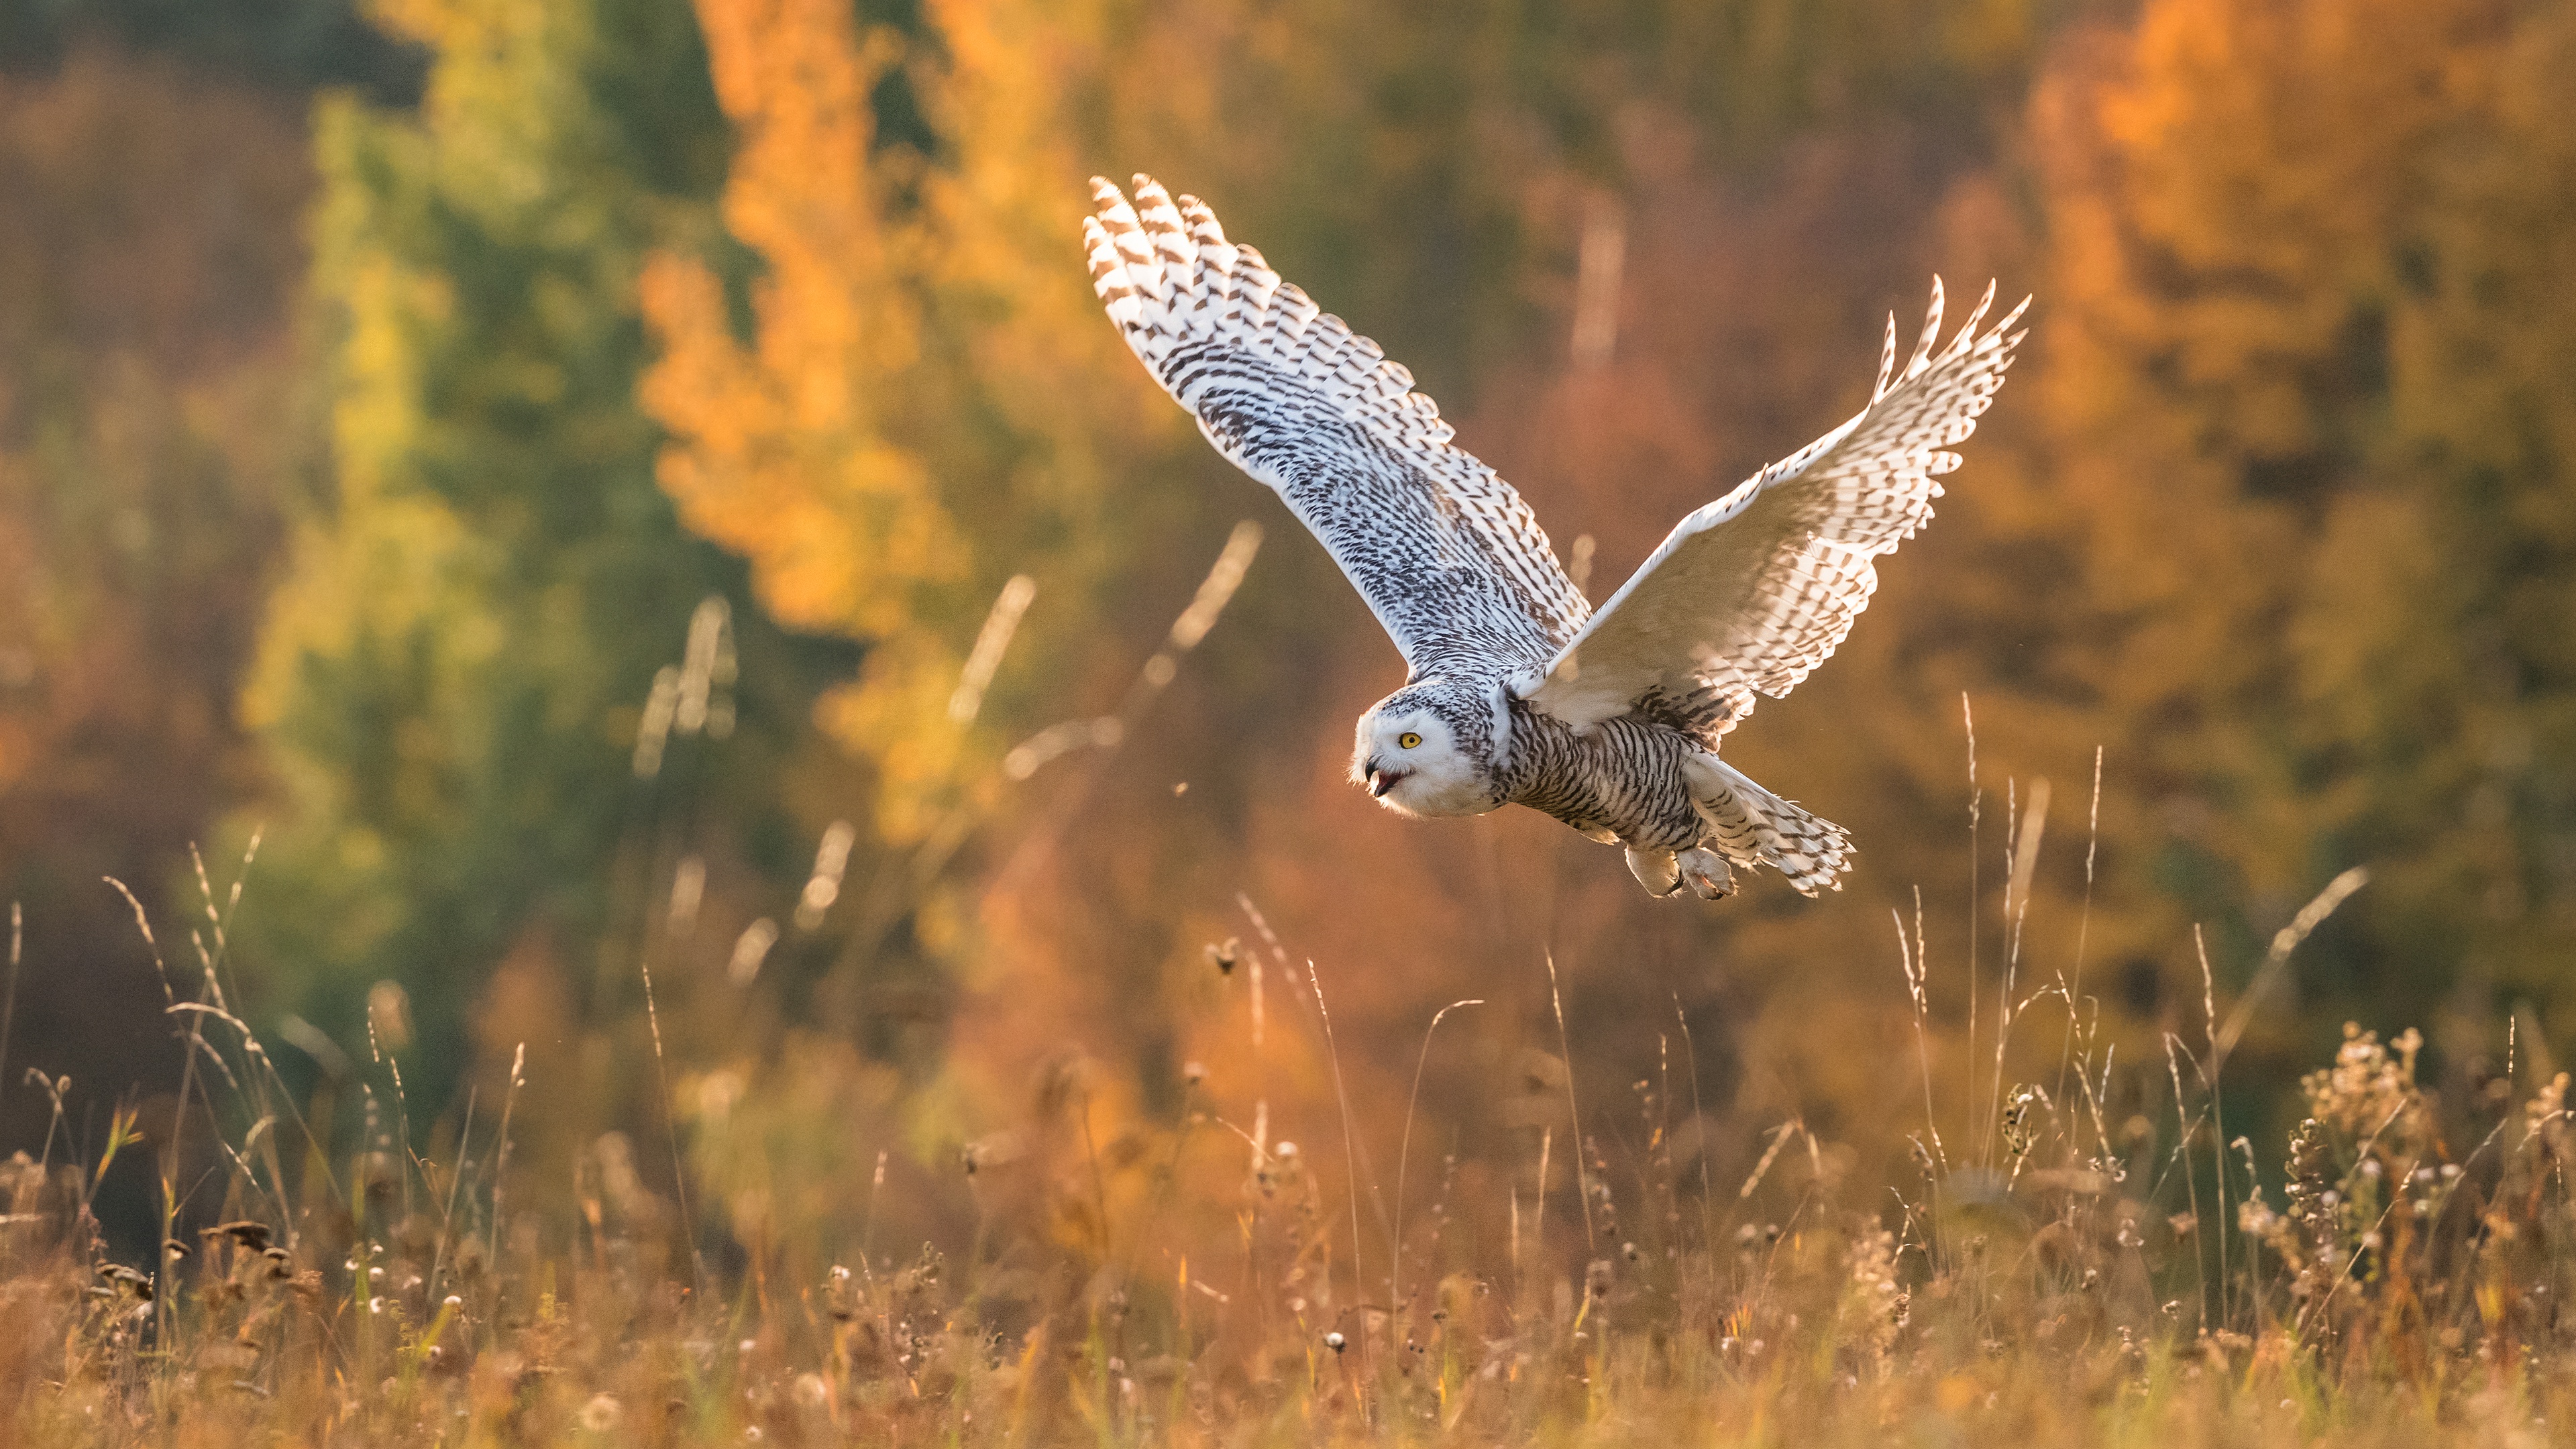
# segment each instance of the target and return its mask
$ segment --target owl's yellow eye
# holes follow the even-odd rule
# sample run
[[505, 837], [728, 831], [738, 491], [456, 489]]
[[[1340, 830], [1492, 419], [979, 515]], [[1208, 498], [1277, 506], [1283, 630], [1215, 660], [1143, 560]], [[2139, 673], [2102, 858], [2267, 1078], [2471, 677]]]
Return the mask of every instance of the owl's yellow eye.
[[1403, 748], [1410, 749], [1418, 747], [1422, 742], [1422, 737], [1416, 732], [1405, 732], [1399, 736], [1398, 744]]

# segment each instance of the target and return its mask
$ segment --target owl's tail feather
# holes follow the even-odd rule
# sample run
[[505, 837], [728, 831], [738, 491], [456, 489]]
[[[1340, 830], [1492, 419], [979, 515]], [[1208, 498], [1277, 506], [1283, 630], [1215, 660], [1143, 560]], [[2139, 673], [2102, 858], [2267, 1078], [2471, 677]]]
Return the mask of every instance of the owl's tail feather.
[[1696, 752], [1685, 763], [1685, 773], [1697, 809], [1709, 829], [1705, 844], [1737, 863], [1768, 865], [1780, 870], [1794, 888], [1809, 897], [1824, 889], [1842, 889], [1838, 878], [1855, 852], [1844, 829], [1776, 796], [1711, 753]]

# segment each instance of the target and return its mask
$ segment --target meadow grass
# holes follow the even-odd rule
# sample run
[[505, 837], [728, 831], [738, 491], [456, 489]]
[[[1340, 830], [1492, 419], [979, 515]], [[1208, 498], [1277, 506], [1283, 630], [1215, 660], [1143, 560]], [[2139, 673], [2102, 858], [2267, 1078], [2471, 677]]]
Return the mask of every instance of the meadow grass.
[[[2287, 926], [2227, 1017], [2205, 973], [2196, 1041], [2164, 1032], [2162, 1122], [2123, 1097], [2079, 975], [2031, 990], [2016, 979], [2036, 824], [2011, 846], [1987, 1058], [1972, 1035], [1957, 1099], [1983, 1104], [1954, 1142], [1934, 1131], [1933, 1025], [1920, 925], [1896, 924], [1926, 1103], [1909, 1170], [1872, 1177], [1795, 1118], [1731, 1145], [1669, 1083], [1637, 1082], [1633, 1120], [1586, 1113], [1563, 1058], [1525, 1073], [1537, 1111], [1531, 1179], [1446, 1159], [1407, 1194], [1421, 1067], [1453, 1002], [1429, 1018], [1405, 1111], [1392, 1212], [1370, 1191], [1379, 1240], [1363, 1233], [1353, 1126], [1318, 975], [1305, 973], [1343, 1134], [1339, 1177], [1290, 1144], [1232, 1126], [1192, 1098], [1160, 1130], [1099, 1143], [1079, 1067], [1043, 1070], [1041, 1095], [1082, 1107], [1035, 1121], [1069, 1141], [971, 1145], [951, 1168], [977, 1190], [971, 1240], [876, 1251], [887, 1155], [820, 1185], [863, 1225], [816, 1256], [693, 1220], [689, 1201], [727, 1188], [718, 1161], [780, 1150], [756, 1130], [690, 1158], [670, 1114], [656, 1114], [686, 1172], [658, 1196], [614, 1132], [570, 1162], [520, 1161], [525, 1055], [446, 1149], [419, 1151], [395, 1052], [372, 1052], [385, 1092], [360, 1085], [354, 1135], [296, 1096], [225, 994], [225, 901], [204, 878], [195, 993], [168, 992], [202, 1111], [167, 1118], [156, 1143], [126, 1109], [83, 1161], [63, 1157], [62, 1083], [47, 1081], [59, 1129], [0, 1167], [0, 1442], [46, 1446], [721, 1444], [1021, 1445], [1632, 1444], [2558, 1444], [2576, 1433], [2576, 1219], [2566, 1074], [2518, 1088], [2512, 1055], [2445, 1096], [2418, 1083], [2419, 1036], [2347, 1029], [2335, 1058], [2301, 1080], [2296, 1128], [2268, 1149], [2227, 1131], [2223, 1064], [2293, 950], [2364, 878], [2342, 876]], [[145, 1158], [157, 1174], [163, 1242], [141, 1262], [118, 1259], [96, 1212], [99, 1182]], [[179, 1214], [191, 1131], [197, 1160], [217, 1162], [223, 1213], [201, 1226]], [[2064, 1025], [2048, 1081], [2013, 1081], [2003, 1043]], [[1290, 958], [1247, 900], [1262, 947], [1210, 946], [1219, 969]], [[370, 1041], [404, 1029], [398, 991], [370, 997]], [[648, 980], [655, 1091], [673, 1096]], [[721, 1112], [692, 1121], [692, 1138], [733, 1131]], [[568, 1207], [523, 1185], [573, 1180]], [[1751, 1161], [1740, 1183], [1714, 1178], [1712, 1163]], [[1557, 1045], [1572, 1055], [1550, 961]]]
[[[1773, 1130], [1743, 1184], [1708, 1183], [1704, 1159], [1678, 1160], [1649, 1099], [1640, 1169], [1621, 1182], [1587, 1143], [1586, 1227], [1603, 1226], [1597, 1256], [1557, 1262], [1516, 1245], [1510, 1270], [1481, 1274], [1442, 1247], [1451, 1181], [1405, 1227], [1415, 1274], [1373, 1302], [1335, 1275], [1347, 1202], [1291, 1148], [1257, 1151], [1235, 1200], [1195, 1205], [1239, 1216], [1252, 1293], [1148, 1279], [1071, 1243], [1006, 1292], [982, 1234], [965, 1256], [859, 1253], [805, 1281], [710, 1266], [668, 1217], [582, 1206], [566, 1226], [459, 1185], [504, 1178], [413, 1154], [378, 1122], [365, 1150], [331, 1165], [312, 1158], [291, 1200], [275, 1111], [225, 1146], [235, 1218], [163, 1244], [158, 1265], [111, 1262], [89, 1196], [118, 1153], [149, 1151], [120, 1120], [98, 1161], [0, 1165], [0, 1389], [10, 1442], [37, 1445], [776, 1443], [955, 1444], [2280, 1444], [2563, 1443], [2576, 1418], [2576, 1331], [2556, 1306], [2575, 1286], [2564, 1075], [2518, 1098], [2504, 1079], [2451, 1108], [2415, 1082], [2416, 1039], [2351, 1031], [2335, 1060], [2310, 1076], [2273, 1200], [2174, 1041], [2175, 1122], [2105, 1121], [2098, 1063], [2071, 1033], [2064, 1091], [2005, 1082], [1984, 1142], [1921, 1146], [1912, 1183], [1835, 1185], [1821, 1146], [1795, 1121]], [[220, 1077], [249, 1098], [283, 1089], [247, 1029], [218, 1005], [195, 1024], [232, 1035]], [[493, 1151], [506, 1157], [513, 1092]], [[1803, 1160], [1803, 1188], [1773, 1190]]]

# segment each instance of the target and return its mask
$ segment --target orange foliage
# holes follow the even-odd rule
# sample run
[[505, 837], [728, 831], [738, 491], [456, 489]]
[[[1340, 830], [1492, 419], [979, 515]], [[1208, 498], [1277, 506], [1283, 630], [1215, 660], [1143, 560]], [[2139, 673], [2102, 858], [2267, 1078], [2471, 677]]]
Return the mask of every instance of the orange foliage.
[[959, 659], [921, 620], [934, 609], [925, 591], [965, 573], [968, 551], [919, 454], [899, 440], [921, 355], [919, 303], [904, 251], [923, 240], [885, 222], [887, 176], [870, 165], [868, 86], [892, 56], [882, 35], [863, 46], [847, 5], [824, 0], [710, 0], [701, 6], [719, 98], [741, 139], [722, 203], [730, 231], [759, 254], [764, 270], [750, 282], [754, 340], [737, 342], [721, 280], [702, 262], [664, 254], [646, 266], [640, 299], [665, 351], [642, 385], [645, 406], [675, 437], [661, 457], [660, 476], [691, 526], [751, 558], [762, 599], [788, 625], [876, 639], [863, 686], [828, 698], [820, 718], [828, 730], [871, 756], [882, 772], [878, 821], [893, 839], [915, 841], [941, 828], [966, 778], [955, 731], [930, 731]]
[[765, 271], [751, 283], [755, 338], [748, 348], [735, 339], [721, 282], [705, 264], [665, 254], [642, 277], [642, 302], [666, 352], [643, 386], [646, 406], [679, 440], [662, 455], [661, 477], [693, 527], [755, 560], [764, 597], [784, 623], [891, 635], [911, 621], [919, 586], [956, 577], [962, 547], [917, 458], [886, 436], [901, 407], [902, 374], [920, 358], [918, 310], [893, 266], [878, 173], [869, 168], [868, 86], [889, 55], [883, 42], [863, 54], [848, 5], [828, 0], [711, 0], [701, 6], [719, 98], [742, 137], [722, 206], [728, 229], [761, 256]]
[[946, 719], [944, 707], [991, 589], [1030, 558], [1036, 534], [1060, 561], [1034, 632], [1070, 638], [1083, 618], [1081, 592], [1104, 555], [1087, 524], [1111, 476], [1099, 456], [1120, 423], [1145, 437], [1170, 436], [1118, 404], [1119, 360], [1060, 251], [1073, 200], [1070, 161], [1046, 127], [1054, 85], [1045, 47], [1012, 25], [1006, 44], [971, 7], [946, 12], [944, 67], [903, 70], [936, 114], [954, 164], [875, 146], [869, 91], [905, 59], [890, 31], [858, 32], [847, 7], [816, 0], [705, 0], [700, 6], [719, 95], [741, 141], [722, 201], [727, 229], [760, 258], [748, 286], [753, 335], [738, 341], [723, 283], [705, 261], [665, 255], [646, 270], [641, 300], [665, 352], [645, 383], [645, 405], [673, 436], [660, 475], [692, 526], [750, 558], [761, 595], [785, 623], [871, 641], [863, 679], [823, 703], [822, 722], [878, 770], [877, 823], [888, 839], [908, 843], [952, 832], [991, 806], [995, 752]]
[[2110, 743], [2115, 788], [2105, 818], [2117, 894], [2135, 903], [2115, 924], [2115, 951], [2157, 952], [2174, 978], [2198, 976], [2181, 943], [2192, 919], [2213, 920], [2221, 961], [2251, 957], [2264, 934], [2339, 865], [2368, 860], [2382, 875], [2352, 914], [2409, 943], [2408, 983], [2429, 983], [2464, 948], [2525, 981], [2566, 930], [2521, 902], [2553, 874], [2504, 808], [2461, 822], [2463, 797], [2527, 798], [2536, 823], [2556, 790], [2528, 770], [2531, 741], [2555, 734], [2545, 646], [2492, 593], [2565, 577], [2555, 549], [2504, 497], [2549, 497], [2548, 464], [2491, 445], [2520, 426], [2460, 427], [2470, 409], [2513, 396], [2523, 419], [2555, 411], [2528, 389], [2534, 360], [2500, 365], [2517, 338], [2564, 334], [2545, 319], [2558, 286], [2503, 228], [2470, 220], [2500, 180], [2528, 206], [2549, 191], [2546, 151], [2514, 117], [2512, 56], [2554, 27], [2486, 0], [2282, 4], [2161, 0], [2129, 32], [2073, 35], [2035, 100], [2033, 130], [2051, 231], [2045, 370], [2037, 378], [2054, 472], [2081, 512], [2068, 531], [2084, 553], [2081, 669], [2094, 736]]

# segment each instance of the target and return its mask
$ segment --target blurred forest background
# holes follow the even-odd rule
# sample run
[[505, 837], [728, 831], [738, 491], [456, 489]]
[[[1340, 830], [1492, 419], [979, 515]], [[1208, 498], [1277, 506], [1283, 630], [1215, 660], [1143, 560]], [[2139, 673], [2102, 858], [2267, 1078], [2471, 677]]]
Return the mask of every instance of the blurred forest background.
[[[1551, 952], [1593, 1159], [1615, 1163], [1641, 1087], [1693, 1108], [1681, 1147], [1739, 1176], [1771, 1126], [1801, 1115], [1845, 1169], [1891, 1163], [1923, 1111], [1893, 911], [1923, 925], [1941, 1130], [1978, 1137], [1999, 1009], [2063, 978], [2098, 1018], [2122, 1112], [2169, 1100], [2162, 1033], [2198, 1043], [2294, 912], [2347, 866], [2373, 874], [2264, 1000], [2228, 1071], [2250, 1098], [2332, 1051], [2342, 1021], [2423, 1028], [2449, 1091], [2517, 1067], [2546, 1074], [2576, 1028], [2576, 6], [2544, 0], [1577, 0], [1511, 5], [1275, 0], [11, 0], [0, 24], [0, 881], [25, 918], [0, 1077], [0, 1148], [44, 1141], [52, 1108], [25, 1070], [69, 1076], [62, 1128], [91, 1144], [122, 1102], [168, 1131], [184, 1073], [152, 952], [106, 875], [133, 886], [181, 997], [220, 950], [233, 1004], [347, 1130], [361, 1088], [423, 1144], [487, 1121], [525, 1044], [527, 1200], [664, 1214], [685, 1181], [706, 1234], [746, 1243], [951, 1240], [1014, 1205], [1095, 1247], [1155, 1181], [1158, 1133], [1197, 1110], [1274, 1139], [1336, 1140], [1335, 1087], [1311, 993], [1323, 987], [1369, 1180], [1391, 1180], [1418, 1059], [1417, 1191], [1438, 1162], [1572, 1202]], [[1402, 822], [1345, 783], [1349, 723], [1401, 666], [1315, 543], [1209, 451], [1124, 352], [1090, 296], [1077, 238], [1087, 175], [1140, 170], [1208, 199], [1232, 232], [1409, 366], [1605, 595], [1679, 517], [1863, 401], [1888, 310], [1910, 329], [1930, 274], [2037, 295], [2034, 338], [1929, 532], [1898, 555], [1848, 648], [1728, 743], [1750, 773], [1852, 828], [1865, 853], [1847, 891], [1810, 904], [1767, 877], [1721, 908], [1644, 900], [1612, 852], [1534, 815]], [[2058, 1072], [2066, 1013], [2042, 1002], [2018, 1025], [1998, 1084]], [[986, 686], [959, 687], [999, 596], [1026, 607]], [[136, 1160], [104, 1199], [148, 1234], [151, 1165]]]

